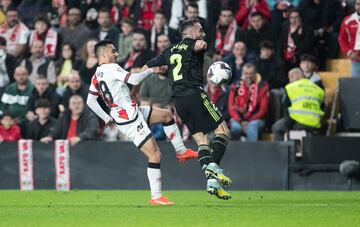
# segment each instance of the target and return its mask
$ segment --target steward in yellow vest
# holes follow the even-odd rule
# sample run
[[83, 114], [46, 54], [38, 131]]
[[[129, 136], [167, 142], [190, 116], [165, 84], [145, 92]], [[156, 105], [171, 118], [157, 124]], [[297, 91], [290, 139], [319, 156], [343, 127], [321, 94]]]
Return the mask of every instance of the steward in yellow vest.
[[321, 119], [324, 114], [324, 112], [320, 109], [324, 99], [324, 90], [322, 89], [314, 83], [307, 79], [301, 79], [289, 84], [285, 88], [290, 101], [291, 105], [288, 109], [289, 114], [290, 118], [296, 122], [307, 126], [316, 128], [320, 128], [321, 124]]

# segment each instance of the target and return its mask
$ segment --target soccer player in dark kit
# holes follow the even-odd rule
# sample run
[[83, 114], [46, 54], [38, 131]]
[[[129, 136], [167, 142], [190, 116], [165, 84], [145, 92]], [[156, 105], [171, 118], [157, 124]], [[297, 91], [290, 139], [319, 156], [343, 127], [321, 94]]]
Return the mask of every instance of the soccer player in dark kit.
[[[172, 99], [178, 114], [187, 127], [198, 146], [198, 160], [207, 178], [207, 191], [221, 199], [230, 199], [231, 195], [223, 189], [223, 186], [228, 186], [232, 183], [230, 178], [224, 175], [223, 171], [219, 166], [221, 160], [225, 152], [230, 137], [229, 130], [222, 116], [218, 109], [210, 100], [202, 88], [203, 82], [203, 64], [204, 54], [208, 44], [203, 40], [205, 34], [200, 23], [196, 20], [187, 20], [182, 23], [180, 28], [182, 36], [182, 41], [172, 45], [161, 54], [147, 63], [143, 68], [168, 65], [168, 76], [171, 81], [172, 91]], [[209, 143], [207, 134], [213, 130], [215, 134], [215, 138]]]

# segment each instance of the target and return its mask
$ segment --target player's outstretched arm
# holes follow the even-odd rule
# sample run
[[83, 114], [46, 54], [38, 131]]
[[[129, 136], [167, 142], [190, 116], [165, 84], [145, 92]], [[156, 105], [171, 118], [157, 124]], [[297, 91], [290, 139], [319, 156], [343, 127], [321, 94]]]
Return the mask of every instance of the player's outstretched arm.
[[106, 126], [110, 127], [114, 127], [115, 126], [115, 122], [114, 119], [105, 112], [98, 103], [97, 100], [98, 96], [89, 93], [87, 99], [86, 103], [92, 111], [104, 121]]

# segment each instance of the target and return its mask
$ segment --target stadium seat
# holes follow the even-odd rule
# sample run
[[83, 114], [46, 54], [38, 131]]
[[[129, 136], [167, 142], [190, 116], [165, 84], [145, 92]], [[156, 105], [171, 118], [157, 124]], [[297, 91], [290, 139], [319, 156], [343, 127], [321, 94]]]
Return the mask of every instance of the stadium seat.
[[327, 60], [327, 71], [334, 72], [338, 72], [343, 76], [350, 76], [350, 71], [351, 61], [348, 59], [331, 59]]

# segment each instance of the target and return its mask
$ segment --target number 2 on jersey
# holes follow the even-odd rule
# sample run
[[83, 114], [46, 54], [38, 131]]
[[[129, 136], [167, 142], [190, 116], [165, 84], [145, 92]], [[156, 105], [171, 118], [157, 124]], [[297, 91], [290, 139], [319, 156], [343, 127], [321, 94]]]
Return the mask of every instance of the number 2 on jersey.
[[179, 54], [175, 54], [171, 55], [170, 59], [170, 63], [171, 65], [176, 64], [176, 65], [173, 71], [173, 75], [174, 81], [180, 80], [184, 78], [183, 77], [181, 73], [179, 76], [179, 73], [181, 69], [182, 65], [181, 60], [182, 60], [182, 56]]

